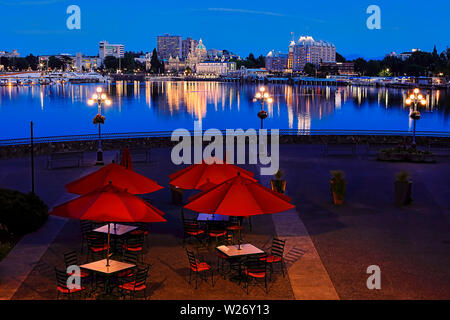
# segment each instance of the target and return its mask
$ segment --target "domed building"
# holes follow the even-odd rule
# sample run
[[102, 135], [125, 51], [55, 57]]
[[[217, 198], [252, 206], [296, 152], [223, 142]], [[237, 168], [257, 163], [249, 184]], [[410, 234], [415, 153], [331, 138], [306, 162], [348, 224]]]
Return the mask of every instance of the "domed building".
[[186, 60], [186, 66], [189, 66], [191, 70], [196, 70], [196, 65], [201, 62], [205, 61], [207, 58], [207, 50], [204, 44], [203, 43], [202, 39], [200, 39], [198, 44], [193, 51], [188, 54], [188, 56]]

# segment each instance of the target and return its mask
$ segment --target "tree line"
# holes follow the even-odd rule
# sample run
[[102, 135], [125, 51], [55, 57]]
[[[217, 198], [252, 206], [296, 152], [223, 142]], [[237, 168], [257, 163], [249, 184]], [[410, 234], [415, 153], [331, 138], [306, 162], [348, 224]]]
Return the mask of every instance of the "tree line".
[[[39, 56], [35, 56], [31, 54], [25, 57], [0, 57], [0, 65], [3, 65], [4, 70], [19, 71], [33, 70], [34, 71], [44, 69], [68, 71], [72, 68], [75, 61], [71, 56], [50, 56], [47, 60], [42, 62], [42, 66], [40, 65]], [[139, 72], [146, 72], [146, 64], [134, 59], [140, 57], [144, 53], [125, 52], [123, 58], [117, 58], [113, 56], [106, 56], [103, 62], [99, 69], [102, 71], [111, 72], [115, 72], [119, 69], [126, 73]], [[154, 49], [151, 60], [151, 67], [149, 71], [152, 73], [164, 73], [164, 63], [158, 59], [156, 49]]]

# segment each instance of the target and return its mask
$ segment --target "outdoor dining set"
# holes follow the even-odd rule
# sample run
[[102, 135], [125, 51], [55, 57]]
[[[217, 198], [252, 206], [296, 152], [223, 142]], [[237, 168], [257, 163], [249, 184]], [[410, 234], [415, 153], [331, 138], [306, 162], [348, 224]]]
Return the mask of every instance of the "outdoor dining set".
[[[150, 265], [146, 264], [144, 257], [149, 248], [150, 223], [167, 222], [162, 211], [151, 204], [142, 196], [164, 188], [156, 182], [133, 171], [130, 154], [125, 151], [120, 165], [113, 163], [66, 185], [67, 192], [78, 194], [78, 198], [54, 207], [50, 214], [80, 220], [81, 240], [81, 252], [86, 251], [87, 262], [82, 264], [76, 250], [64, 253], [65, 270], [56, 267], [57, 297], [86, 295], [91, 296], [100, 290], [103, 294], [134, 298], [141, 294], [145, 299]], [[278, 213], [294, 208], [288, 197], [263, 186], [254, 178], [252, 173], [237, 166], [216, 160], [212, 164], [202, 163], [189, 166], [176, 172], [169, 176], [172, 190], [201, 190], [191, 197], [181, 209], [183, 239], [189, 271], [189, 284], [194, 278], [196, 290], [200, 280], [210, 280], [214, 287], [214, 273], [219, 274], [225, 279], [227, 274], [240, 283], [244, 281], [247, 295], [250, 281], [263, 280], [266, 293], [274, 271], [274, 265], [278, 264], [284, 277], [285, 269], [283, 257], [285, 242], [274, 236], [270, 250], [264, 250], [244, 241], [242, 235], [246, 224], [251, 229], [251, 216]], [[201, 253], [202, 249], [209, 249], [213, 245], [217, 262], [206, 261]], [[77, 275], [81, 280], [79, 286], [71, 286], [70, 281]]]

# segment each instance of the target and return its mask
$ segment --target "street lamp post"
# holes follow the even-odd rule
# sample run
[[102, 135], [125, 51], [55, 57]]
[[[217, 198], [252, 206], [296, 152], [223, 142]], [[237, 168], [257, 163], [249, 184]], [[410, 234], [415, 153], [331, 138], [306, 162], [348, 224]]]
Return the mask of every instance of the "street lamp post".
[[267, 101], [268, 103], [272, 103], [273, 101], [268, 92], [267, 93], [264, 86], [260, 87], [258, 92], [255, 94], [254, 101], [260, 101], [261, 103], [261, 110], [260, 110], [257, 115], [261, 120], [261, 129], [263, 129], [263, 121], [268, 115], [266, 111], [264, 109], [264, 102]]
[[420, 120], [420, 113], [417, 109], [417, 105], [420, 103], [422, 106], [426, 106], [426, 101], [418, 88], [415, 88], [412, 94], [405, 100], [405, 105], [409, 106], [413, 105], [414, 107], [413, 111], [410, 114], [410, 118], [414, 120], [413, 127], [413, 136], [412, 145], [415, 146], [416, 144], [415, 139], [416, 133], [416, 120]]
[[98, 148], [96, 165], [102, 165], [104, 164], [103, 159], [103, 154], [101, 142], [101, 124], [104, 124], [105, 118], [101, 113], [101, 107], [104, 102], [107, 106], [111, 105], [111, 100], [109, 99], [108, 98], [106, 94], [101, 91], [103, 91], [101, 87], [96, 88], [96, 93], [92, 95], [91, 99], [87, 100], [89, 105], [94, 105], [96, 101], [97, 102], [98, 108], [98, 112], [93, 121], [94, 124], [98, 124], [99, 131], [98, 136]]

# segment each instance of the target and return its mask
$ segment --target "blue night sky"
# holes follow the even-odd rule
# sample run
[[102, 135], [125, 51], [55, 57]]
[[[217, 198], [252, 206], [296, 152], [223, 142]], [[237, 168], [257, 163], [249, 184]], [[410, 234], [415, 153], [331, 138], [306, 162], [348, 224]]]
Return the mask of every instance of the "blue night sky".
[[[357, 55], [367, 58], [379, 58], [392, 51], [400, 52], [418, 48], [430, 52], [435, 44], [439, 52], [447, 48], [450, 41], [450, 0], [357, 1], [341, 0], [302, 1], [298, 0], [270, 1], [263, 0], [255, 1], [196, 1], [174, 0], [169, 1], [77, 0], [0, 0], [1, 31], [0, 40], [0, 50], [10, 51], [16, 48], [23, 57], [29, 53], [40, 54], [74, 53], [79, 52], [90, 55], [97, 55], [99, 40], [125, 44], [125, 51], [151, 51], [156, 45], [156, 36], [165, 33], [202, 38], [207, 48], [227, 49], [246, 57], [250, 51], [256, 55], [265, 54], [272, 49], [286, 51], [293, 31], [297, 39], [301, 35], [308, 35], [334, 43], [340, 53], [349, 58], [353, 58]], [[76, 3], [81, 9], [81, 30], [67, 30], [66, 25], [66, 7]], [[374, 4], [381, 8], [381, 30], [369, 30], [366, 26], [366, 21], [369, 16], [366, 12], [367, 7]]]

